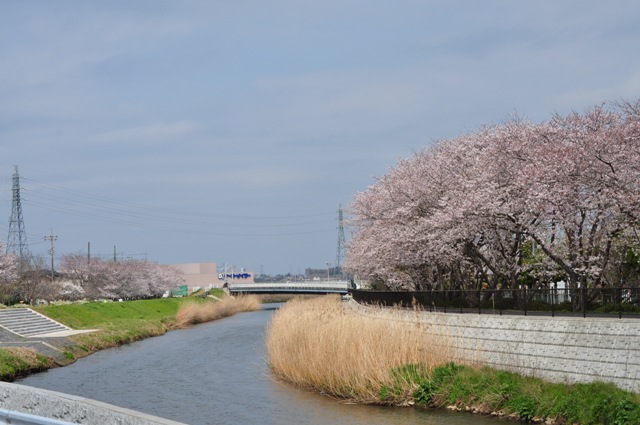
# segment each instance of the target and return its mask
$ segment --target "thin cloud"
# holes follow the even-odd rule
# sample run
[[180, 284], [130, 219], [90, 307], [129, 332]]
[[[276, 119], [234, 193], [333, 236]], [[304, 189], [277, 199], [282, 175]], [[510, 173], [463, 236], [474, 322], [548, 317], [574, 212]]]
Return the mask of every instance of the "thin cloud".
[[125, 144], [130, 147], [133, 145], [142, 146], [149, 146], [170, 141], [178, 142], [198, 131], [198, 125], [192, 121], [180, 121], [172, 123], [157, 123], [145, 126], [141, 126], [110, 131], [100, 133], [90, 138], [89, 141], [94, 143], [101, 144], [116, 145]]

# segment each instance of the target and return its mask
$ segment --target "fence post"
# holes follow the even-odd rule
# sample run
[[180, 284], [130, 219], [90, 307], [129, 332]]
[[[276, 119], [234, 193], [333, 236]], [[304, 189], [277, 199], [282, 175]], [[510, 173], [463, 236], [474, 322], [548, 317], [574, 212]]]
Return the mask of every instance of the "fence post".
[[586, 285], [583, 285], [581, 282], [581, 301], [583, 314], [583, 318], [586, 318]]
[[617, 295], [619, 310], [619, 319], [621, 319], [623, 310], [622, 307], [622, 288], [621, 286], [617, 288], [617, 292], [618, 296]]
[[448, 290], [444, 290], [444, 313], [447, 313], [447, 300]]

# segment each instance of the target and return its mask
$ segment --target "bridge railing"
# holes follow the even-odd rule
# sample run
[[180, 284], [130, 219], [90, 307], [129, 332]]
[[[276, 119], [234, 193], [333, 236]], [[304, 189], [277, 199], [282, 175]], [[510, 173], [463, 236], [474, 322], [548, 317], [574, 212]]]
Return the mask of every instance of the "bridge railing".
[[348, 291], [357, 302], [387, 306], [399, 306], [407, 308], [418, 307], [427, 311], [438, 312], [477, 313], [482, 314], [561, 315], [580, 316], [629, 317], [640, 318], [640, 287], [619, 287], [617, 288], [580, 288], [572, 290], [561, 288], [552, 288], [532, 289], [528, 288], [510, 289], [450, 290], [440, 290], [405, 292], [354, 290]]
[[0, 424], [29, 425], [73, 425], [73, 423], [45, 417], [30, 414], [17, 411], [12, 411], [0, 408]]
[[249, 283], [229, 284], [228, 286], [230, 293], [294, 293], [298, 292], [303, 293], [341, 293], [346, 294], [350, 286], [349, 282], [343, 281], [310, 281], [308, 282], [285, 282], [263, 283]]

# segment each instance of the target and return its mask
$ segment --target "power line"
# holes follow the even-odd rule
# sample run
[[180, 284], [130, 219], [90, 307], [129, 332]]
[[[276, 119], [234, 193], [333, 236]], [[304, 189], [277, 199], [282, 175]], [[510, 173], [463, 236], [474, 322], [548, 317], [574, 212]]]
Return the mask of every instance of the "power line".
[[[182, 216], [186, 215], [207, 218], [227, 218], [247, 220], [284, 220], [317, 217], [326, 217], [334, 213], [323, 212], [310, 214], [279, 216], [266, 216], [262, 215], [258, 216], [253, 215], [209, 213], [153, 206], [136, 203], [128, 202], [113, 198], [101, 196], [89, 193], [66, 188], [59, 186], [37, 181], [32, 179], [23, 178], [23, 180], [57, 192], [61, 192], [71, 196], [79, 196], [82, 202], [86, 202], [87, 199], [93, 199], [94, 201], [103, 202], [110, 206], [115, 205], [146, 210], [149, 210], [155, 213], [162, 212]], [[56, 197], [60, 197], [59, 193]]]
[[[35, 181], [28, 180], [43, 190], [30, 190], [26, 203], [66, 214], [135, 227], [153, 230], [183, 233], [192, 233], [217, 236], [263, 236], [268, 237], [306, 235], [326, 232], [329, 229], [317, 229], [320, 225], [329, 224], [329, 220], [308, 220], [314, 217], [328, 217], [327, 213], [283, 216], [260, 216], [216, 214], [155, 207], [122, 201]], [[250, 229], [269, 229], [274, 231], [255, 232]]]
[[[105, 213], [122, 216], [127, 219], [143, 219], [147, 221], [151, 219], [159, 222], [171, 224], [179, 223], [181, 224], [186, 223], [194, 225], [245, 226], [246, 227], [291, 227], [325, 223], [326, 221], [297, 222], [256, 224], [252, 223], [237, 223], [197, 220], [185, 220], [184, 217], [172, 217], [120, 209], [109, 206], [104, 206], [96, 204], [89, 204], [83, 201], [75, 200], [67, 200], [61, 199], [57, 196], [44, 193], [40, 193], [35, 196], [30, 196], [24, 200], [26, 203], [33, 204], [47, 208], [51, 207], [60, 211], [74, 212], [77, 215], [83, 215], [89, 217], [104, 217]], [[60, 207], [60, 203], [64, 203], [65, 207]], [[32, 199], [33, 198], [38, 198], [38, 200]]]
[[[305, 235], [325, 232], [331, 229], [324, 229], [308, 231], [300, 231], [261, 233], [218, 231], [205, 230], [203, 227], [210, 227], [221, 226], [220, 224], [210, 223], [201, 223], [175, 222], [174, 224], [182, 227], [172, 227], [152, 222], [157, 219], [151, 216], [147, 217], [142, 216], [138, 217], [139, 221], [126, 217], [109, 216], [102, 214], [96, 214], [76, 211], [72, 209], [59, 207], [44, 203], [29, 201], [28, 204], [42, 207], [54, 211], [79, 217], [83, 217], [110, 223], [151, 230], [174, 233], [195, 234], [213, 236], [258, 236], [272, 237], [275, 236], [290, 236]], [[250, 227], [238, 224], [234, 226]], [[325, 223], [323, 222], [316, 222], [319, 224]], [[195, 228], [189, 226], [199, 226]]]

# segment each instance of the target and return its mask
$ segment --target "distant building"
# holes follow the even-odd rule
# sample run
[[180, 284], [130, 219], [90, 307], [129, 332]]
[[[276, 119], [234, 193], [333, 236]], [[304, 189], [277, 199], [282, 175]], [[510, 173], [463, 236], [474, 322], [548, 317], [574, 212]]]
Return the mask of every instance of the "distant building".
[[322, 269], [318, 269], [309, 268], [305, 269], [305, 278], [309, 280], [327, 280], [328, 274], [328, 273], [326, 268]]
[[226, 278], [224, 271], [220, 271], [215, 262], [203, 262], [199, 263], [195, 263], [177, 264], [171, 265], [181, 271], [185, 280], [185, 283], [191, 292], [199, 288], [206, 290], [213, 288], [220, 288], [227, 282], [236, 284], [249, 283], [254, 283], [254, 272], [247, 272], [242, 269], [239, 271], [227, 269]]

